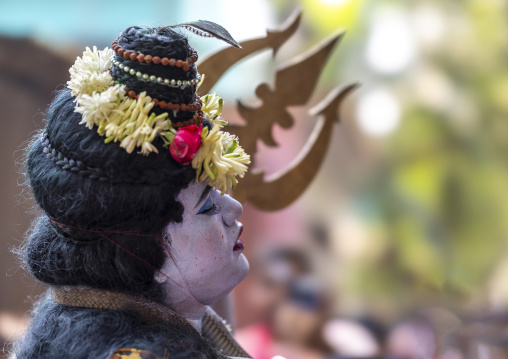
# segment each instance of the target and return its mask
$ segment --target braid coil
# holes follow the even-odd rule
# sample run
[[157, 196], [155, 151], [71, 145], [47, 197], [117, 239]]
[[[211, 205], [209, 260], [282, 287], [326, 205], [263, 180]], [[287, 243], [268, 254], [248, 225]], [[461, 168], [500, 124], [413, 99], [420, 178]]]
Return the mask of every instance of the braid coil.
[[64, 170], [76, 173], [85, 178], [102, 182], [134, 184], [145, 184], [156, 185], [162, 182], [163, 177], [158, 173], [149, 170], [140, 172], [138, 171], [127, 171], [121, 175], [123, 177], [111, 177], [102, 169], [98, 167], [92, 167], [85, 165], [82, 161], [78, 160], [70, 159], [65, 155], [54, 148], [50, 143], [47, 132], [45, 130], [42, 134], [41, 143], [43, 147], [43, 151], [49, 159]]

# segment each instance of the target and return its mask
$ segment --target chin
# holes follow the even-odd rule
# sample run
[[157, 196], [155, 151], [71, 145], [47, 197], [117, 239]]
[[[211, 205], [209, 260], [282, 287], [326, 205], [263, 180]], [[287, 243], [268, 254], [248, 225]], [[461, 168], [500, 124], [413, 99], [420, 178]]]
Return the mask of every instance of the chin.
[[[221, 292], [216, 294], [212, 297], [202, 298], [201, 303], [207, 305], [212, 305], [216, 303], [222, 299], [226, 296], [247, 276], [249, 269], [249, 264], [247, 259], [242, 253], [238, 258], [238, 265], [234, 271], [231, 275], [227, 280], [222, 281], [222, 285], [223, 284], [229, 283], [229, 285], [225, 286]], [[207, 290], [207, 294], [211, 293]]]
[[227, 291], [224, 295], [227, 295], [235, 287], [247, 276], [249, 269], [249, 263], [247, 259], [243, 253], [239, 255], [237, 265], [235, 269], [231, 274], [230, 278], [231, 279], [227, 281], [231, 284], [230, 285]]
[[235, 286], [244, 279], [247, 275], [249, 271], [249, 263], [245, 255], [243, 253], [239, 256], [240, 266], [239, 264], [238, 276], [239, 278], [235, 285]]

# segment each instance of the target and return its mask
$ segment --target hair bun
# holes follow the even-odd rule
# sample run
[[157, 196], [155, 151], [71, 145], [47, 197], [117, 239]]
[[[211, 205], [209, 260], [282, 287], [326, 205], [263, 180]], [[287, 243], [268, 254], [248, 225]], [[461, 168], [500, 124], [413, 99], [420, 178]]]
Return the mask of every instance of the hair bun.
[[[113, 60], [114, 64], [111, 71], [114, 80], [127, 86], [129, 90], [137, 94], [145, 91], [149, 97], [175, 105], [178, 109], [182, 104], [186, 107], [196, 102], [196, 91], [200, 78], [193, 60], [197, 57], [195, 50], [190, 46], [186, 37], [168, 28], [164, 28], [159, 32], [160, 28], [145, 28], [133, 26], [123, 31], [113, 45], [116, 52]], [[192, 119], [197, 111], [191, 111], [174, 110], [168, 112], [172, 123], [180, 123]], [[158, 115], [166, 110], [155, 105], [152, 111]]]

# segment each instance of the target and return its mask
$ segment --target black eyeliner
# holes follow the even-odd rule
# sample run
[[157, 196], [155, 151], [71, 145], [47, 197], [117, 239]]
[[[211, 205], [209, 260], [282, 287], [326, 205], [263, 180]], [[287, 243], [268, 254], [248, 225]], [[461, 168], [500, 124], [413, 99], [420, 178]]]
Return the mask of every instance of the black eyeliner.
[[205, 190], [202, 193], [197, 203], [194, 208], [198, 207], [198, 206], [208, 195], [212, 188], [211, 186], [206, 186]]

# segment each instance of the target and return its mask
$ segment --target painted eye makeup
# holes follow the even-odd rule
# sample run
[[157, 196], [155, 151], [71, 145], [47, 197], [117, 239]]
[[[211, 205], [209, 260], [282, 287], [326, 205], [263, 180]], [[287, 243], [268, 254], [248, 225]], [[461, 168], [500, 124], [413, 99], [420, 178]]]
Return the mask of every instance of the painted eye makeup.
[[198, 214], [202, 214], [213, 215], [218, 213], [219, 212], [219, 208], [212, 200], [210, 196], [209, 195], [207, 199], [201, 208], [199, 209]]

